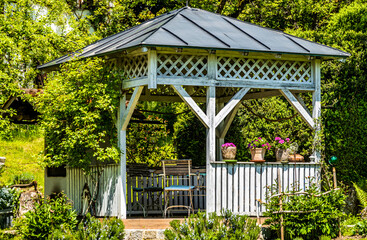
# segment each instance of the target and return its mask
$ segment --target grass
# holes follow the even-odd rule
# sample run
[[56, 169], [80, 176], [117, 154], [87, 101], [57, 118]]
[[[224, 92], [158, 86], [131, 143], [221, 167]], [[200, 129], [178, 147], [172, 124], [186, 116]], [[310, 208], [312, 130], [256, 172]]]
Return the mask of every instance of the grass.
[[13, 184], [13, 179], [18, 175], [33, 175], [38, 184], [40, 191], [43, 191], [44, 183], [44, 170], [40, 165], [38, 160], [39, 154], [44, 148], [44, 138], [40, 132], [30, 131], [33, 134], [24, 134], [24, 132], [21, 134], [15, 134], [12, 140], [0, 140], [0, 156], [6, 158], [5, 166], [0, 170], [0, 185], [8, 185]]

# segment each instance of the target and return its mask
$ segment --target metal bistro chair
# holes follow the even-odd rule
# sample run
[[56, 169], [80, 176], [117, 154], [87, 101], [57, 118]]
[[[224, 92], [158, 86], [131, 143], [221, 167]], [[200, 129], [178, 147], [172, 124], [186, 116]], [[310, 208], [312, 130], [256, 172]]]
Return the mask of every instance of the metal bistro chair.
[[[148, 184], [146, 179], [152, 177], [152, 173], [147, 165], [141, 164], [131, 164], [127, 169], [127, 173], [129, 177], [134, 177], [132, 178], [138, 177], [138, 181], [140, 186], [132, 186], [133, 195], [132, 197], [134, 200], [129, 213], [130, 217], [133, 209], [138, 205], [143, 211], [143, 216], [146, 217], [149, 211], [149, 207], [158, 207], [161, 212], [163, 212], [161, 204], [159, 200], [164, 188], [159, 187], [155, 187]], [[138, 196], [138, 200], [136, 202], [136, 194], [141, 196]], [[150, 200], [150, 205], [149, 203]]]
[[[191, 184], [191, 176], [196, 174], [191, 174], [191, 159], [186, 159], [184, 160], [162, 160], [164, 192], [165, 207], [164, 208], [164, 217], [168, 216], [167, 215], [167, 211], [172, 208], [187, 208], [189, 216], [191, 211], [194, 211], [192, 198], [193, 192], [195, 187]], [[169, 193], [176, 192], [174, 191], [181, 192], [188, 192], [189, 196], [190, 206], [184, 205], [174, 205], [168, 206], [169, 202]], [[182, 176], [181, 180], [182, 179], [188, 179], [188, 185], [172, 185], [173, 183], [171, 176]], [[175, 195], [178, 196], [184, 196], [182, 195]]]

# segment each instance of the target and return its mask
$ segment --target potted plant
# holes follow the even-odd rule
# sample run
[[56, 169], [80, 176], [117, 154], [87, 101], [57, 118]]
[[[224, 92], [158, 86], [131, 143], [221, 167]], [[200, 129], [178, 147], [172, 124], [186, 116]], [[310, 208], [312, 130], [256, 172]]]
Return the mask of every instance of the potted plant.
[[275, 153], [277, 162], [281, 162], [285, 163], [288, 162], [289, 152], [289, 148], [291, 144], [291, 142], [289, 138], [287, 138], [283, 139], [279, 137], [275, 137], [275, 141], [273, 144], [275, 147]]
[[264, 157], [267, 149], [268, 151], [271, 147], [269, 143], [267, 142], [265, 138], [264, 138], [259, 137], [255, 139], [248, 144], [248, 148], [250, 149], [251, 155], [251, 161], [254, 162], [265, 162], [265, 161]]
[[235, 160], [237, 148], [236, 148], [235, 144], [231, 143], [225, 143], [224, 145], [223, 143], [221, 147], [222, 157], [224, 161], [229, 160]]

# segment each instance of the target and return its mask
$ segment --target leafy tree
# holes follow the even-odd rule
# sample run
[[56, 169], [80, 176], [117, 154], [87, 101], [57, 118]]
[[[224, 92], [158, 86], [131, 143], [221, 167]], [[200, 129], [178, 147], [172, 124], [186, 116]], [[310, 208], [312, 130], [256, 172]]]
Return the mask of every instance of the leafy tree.
[[38, 111], [42, 114], [42, 125], [45, 129], [46, 135], [45, 163], [50, 166], [59, 166], [65, 164], [74, 167], [81, 167], [86, 170], [93, 160], [102, 163], [108, 161], [118, 161], [119, 157], [119, 153], [117, 149], [117, 132], [114, 126], [117, 113], [117, 109], [120, 93], [118, 88], [121, 77], [118, 72], [114, 70], [112, 65], [108, 65], [105, 61], [98, 58], [81, 61], [73, 61], [62, 66], [60, 72], [54, 72], [52, 77], [45, 86], [44, 92], [37, 100]]

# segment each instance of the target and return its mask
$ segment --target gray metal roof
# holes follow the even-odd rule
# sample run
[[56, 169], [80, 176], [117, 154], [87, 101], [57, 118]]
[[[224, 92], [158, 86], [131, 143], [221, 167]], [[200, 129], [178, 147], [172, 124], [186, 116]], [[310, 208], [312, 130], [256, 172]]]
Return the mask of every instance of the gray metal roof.
[[[314, 56], [343, 58], [351, 55], [343, 51], [297, 37], [278, 31], [203, 10], [189, 7], [185, 7], [159, 16], [127, 30], [105, 38], [87, 46], [76, 53], [81, 53], [79, 57], [88, 57], [99, 56], [108, 54], [139, 46], [162, 46], [169, 47], [210, 49], [221, 50], [232, 50], [254, 52], [306, 55]], [[73, 54], [62, 57], [40, 66], [37, 68], [42, 69], [61, 64], [69, 60]]]

